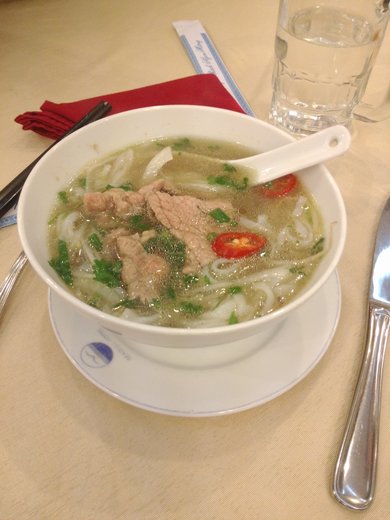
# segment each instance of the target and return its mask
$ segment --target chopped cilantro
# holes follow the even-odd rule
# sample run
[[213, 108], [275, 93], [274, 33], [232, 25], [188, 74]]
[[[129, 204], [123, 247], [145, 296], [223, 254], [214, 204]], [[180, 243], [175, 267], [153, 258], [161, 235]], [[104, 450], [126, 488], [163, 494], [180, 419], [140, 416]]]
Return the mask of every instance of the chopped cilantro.
[[144, 215], [140, 214], [135, 214], [137, 215], [132, 215], [130, 218], [130, 224], [132, 228], [136, 231], [142, 232], [151, 228], [150, 224], [146, 221]]
[[228, 163], [224, 163], [223, 165], [223, 169], [225, 172], [229, 172], [229, 173], [237, 171], [236, 170], [236, 168], [232, 165]]
[[57, 258], [51, 259], [48, 264], [53, 268], [66, 284], [70, 286], [73, 285], [73, 278], [70, 264], [68, 246], [64, 240], [58, 240], [58, 254]]
[[298, 274], [302, 276], [306, 276], [304, 275], [306, 274], [303, 268], [298, 266], [294, 266], [290, 268], [289, 271], [290, 272], [293, 274]]
[[112, 288], [120, 286], [121, 282], [120, 276], [122, 268], [122, 262], [118, 261], [111, 262], [106, 260], [101, 260], [95, 259], [93, 266], [93, 270], [95, 277], [94, 279]]
[[120, 307], [122, 307], [130, 309], [136, 308], [139, 304], [139, 302], [135, 299], [125, 299], [121, 300], [112, 308], [117, 309]]
[[199, 278], [195, 275], [185, 275], [183, 279], [184, 283], [187, 287], [199, 281]]
[[97, 251], [101, 251], [103, 247], [103, 244], [100, 238], [97, 233], [92, 233], [88, 238], [88, 242], [91, 247]]
[[131, 183], [126, 183], [119, 186], [114, 186], [110, 184], [107, 184], [104, 189], [103, 191], [107, 191], [111, 189], [118, 188], [119, 188], [125, 191], [133, 191], [134, 189]]
[[166, 258], [166, 259], [173, 267], [180, 268], [185, 264], [185, 244], [176, 238], [167, 230], [164, 229], [154, 237], [150, 238], [144, 245], [144, 249], [149, 253], [159, 254]]
[[207, 179], [208, 183], [212, 185], [215, 184], [226, 187], [234, 189], [238, 191], [244, 191], [248, 186], [248, 178], [244, 177], [241, 182], [234, 179], [226, 175], [219, 175], [215, 176], [209, 176]]
[[58, 193], [58, 197], [61, 202], [65, 204], [68, 203], [69, 199], [68, 195], [66, 191], [61, 191], [59, 192]]
[[150, 308], [159, 309], [161, 308], [161, 300], [158, 298], [154, 298], [150, 301], [149, 306]]
[[211, 232], [207, 235], [207, 239], [209, 242], [213, 242], [215, 238], [216, 238], [218, 234], [215, 232]]
[[238, 294], [242, 292], [242, 287], [238, 286], [233, 286], [228, 288], [228, 293], [233, 295], [234, 294]]
[[203, 307], [201, 305], [192, 303], [193, 302], [182, 302], [180, 306], [180, 311], [185, 313], [194, 315], [195, 314], [199, 314], [203, 311]]
[[324, 237], [319, 238], [317, 241], [313, 246], [311, 252], [313, 255], [323, 251], [324, 247], [324, 243], [325, 241]]
[[229, 317], [228, 322], [229, 325], [237, 324], [239, 321], [235, 311], [232, 311], [232, 312]]
[[216, 208], [214, 209], [208, 213], [213, 219], [219, 223], [226, 223], [231, 221], [230, 217], [221, 209], [220, 208]]
[[175, 150], [182, 150], [191, 147], [191, 143], [189, 139], [187, 138], [183, 138], [178, 140], [173, 143], [172, 148]]
[[206, 285], [210, 285], [212, 283], [210, 279], [207, 275], [204, 275], [203, 280], [205, 284]]
[[98, 308], [99, 300], [100, 299], [96, 296], [91, 298], [87, 301], [87, 303], [88, 305], [94, 308]]
[[168, 286], [167, 289], [167, 294], [168, 298], [172, 299], [176, 299], [176, 294], [172, 286]]

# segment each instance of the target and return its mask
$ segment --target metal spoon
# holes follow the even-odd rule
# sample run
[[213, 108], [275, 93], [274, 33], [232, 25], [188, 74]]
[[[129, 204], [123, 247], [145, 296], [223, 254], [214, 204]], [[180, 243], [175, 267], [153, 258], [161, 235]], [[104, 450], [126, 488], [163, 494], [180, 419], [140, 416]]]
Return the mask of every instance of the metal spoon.
[[[203, 158], [219, 163], [228, 163], [228, 165], [245, 167], [255, 170], [255, 174], [250, 176], [249, 183], [255, 185], [269, 182], [285, 175], [322, 162], [340, 155], [344, 153], [349, 147], [351, 142], [351, 135], [347, 128], [341, 125], [336, 125], [299, 140], [256, 155], [234, 160], [227, 160], [205, 157]], [[180, 154], [187, 154], [187, 152], [180, 152]]]

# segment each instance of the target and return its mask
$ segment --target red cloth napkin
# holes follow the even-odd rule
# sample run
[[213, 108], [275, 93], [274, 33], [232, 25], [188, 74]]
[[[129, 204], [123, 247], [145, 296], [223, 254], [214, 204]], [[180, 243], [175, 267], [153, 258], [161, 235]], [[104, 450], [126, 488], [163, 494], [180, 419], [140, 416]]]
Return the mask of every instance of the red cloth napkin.
[[65, 103], [55, 103], [47, 100], [40, 106], [41, 111], [26, 112], [17, 116], [14, 120], [23, 126], [23, 130], [31, 130], [41, 135], [54, 139], [59, 138], [67, 131], [100, 101], [106, 100], [113, 106], [109, 115], [137, 108], [159, 105], [179, 104], [202, 105], [228, 109], [239, 112], [243, 112], [240, 106], [225, 88], [214, 74], [201, 74], [127, 91], [109, 94], [83, 100]]

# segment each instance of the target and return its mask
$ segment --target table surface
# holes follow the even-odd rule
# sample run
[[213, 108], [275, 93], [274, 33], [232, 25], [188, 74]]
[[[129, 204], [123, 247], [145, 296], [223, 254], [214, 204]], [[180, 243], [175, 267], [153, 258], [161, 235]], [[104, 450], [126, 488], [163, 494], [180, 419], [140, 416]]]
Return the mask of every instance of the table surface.
[[[348, 217], [348, 231], [345, 250], [338, 268], [342, 294], [341, 314], [338, 328], [324, 358], [299, 384], [267, 404], [230, 415], [196, 418], [166, 416], [136, 408], [111, 397], [90, 383], [71, 365], [58, 344], [49, 319], [46, 287], [28, 265], [7, 305], [0, 327], [0, 516], [1, 520], [136, 519], [185, 519], [342, 520], [356, 517], [379, 520], [390, 518], [390, 385], [387, 380], [390, 368], [385, 366], [376, 497], [371, 507], [363, 513], [349, 511], [336, 502], [331, 493], [332, 474], [361, 359], [366, 320], [366, 300], [373, 242], [378, 219], [389, 192], [390, 166], [390, 120], [374, 124], [354, 122], [352, 147], [344, 156], [327, 164], [343, 195]], [[21, 129], [13, 120], [21, 112], [38, 109], [44, 99], [62, 102], [139, 87], [191, 75], [195, 72], [172, 26], [173, 20], [198, 19], [203, 23], [256, 116], [267, 120], [270, 103], [274, 32], [278, 3], [267, 0], [164, 0], [147, 0], [140, 2], [93, 0], [4, 0], [0, 2], [0, 96], [0, 147], [1, 159], [0, 186], [4, 186], [49, 145], [49, 140]], [[383, 89], [390, 84], [390, 37], [388, 33], [368, 90], [368, 96], [378, 100]], [[0, 229], [0, 280], [4, 277], [21, 249], [16, 226]]]

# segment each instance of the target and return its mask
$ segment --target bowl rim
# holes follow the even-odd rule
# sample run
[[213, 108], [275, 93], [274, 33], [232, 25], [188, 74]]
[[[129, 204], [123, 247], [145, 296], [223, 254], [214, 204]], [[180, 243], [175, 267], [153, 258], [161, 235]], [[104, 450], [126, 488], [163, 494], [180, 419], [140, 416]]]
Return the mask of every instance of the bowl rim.
[[[330, 184], [340, 213], [339, 232], [340, 237], [331, 262], [319, 279], [306, 290], [282, 307], [263, 316], [232, 325], [223, 325], [214, 327], [194, 328], [178, 328], [147, 324], [121, 318], [92, 307], [79, 299], [47, 273], [36, 258], [31, 248], [24, 224], [24, 217], [25, 207], [29, 204], [28, 197], [29, 188], [42, 167], [51, 156], [57, 153], [57, 150], [71, 142], [76, 141], [80, 135], [90, 132], [92, 128], [108, 125], [116, 119], [123, 119], [147, 112], [193, 111], [216, 112], [225, 113], [232, 118], [255, 120], [257, 125], [265, 127], [287, 140], [294, 141], [293, 137], [268, 122], [243, 113], [221, 108], [198, 105], [155, 105], [131, 110], [111, 115], [90, 124], [65, 137], [53, 146], [47, 152], [33, 168], [24, 185], [21, 193], [17, 210], [17, 224], [19, 235], [25, 254], [35, 271], [45, 283], [61, 297], [75, 306], [81, 312], [101, 321], [123, 328], [152, 334], [165, 334], [177, 336], [202, 336], [206, 335], [214, 336], [231, 331], [233, 326], [235, 331], [244, 330], [255, 328], [260, 322], [265, 325], [285, 316], [309, 300], [328, 279], [334, 271], [341, 257], [345, 245], [347, 228], [347, 221], [345, 205], [340, 191], [333, 177], [323, 164], [316, 165]], [[104, 152], [101, 156], [109, 154]]]

